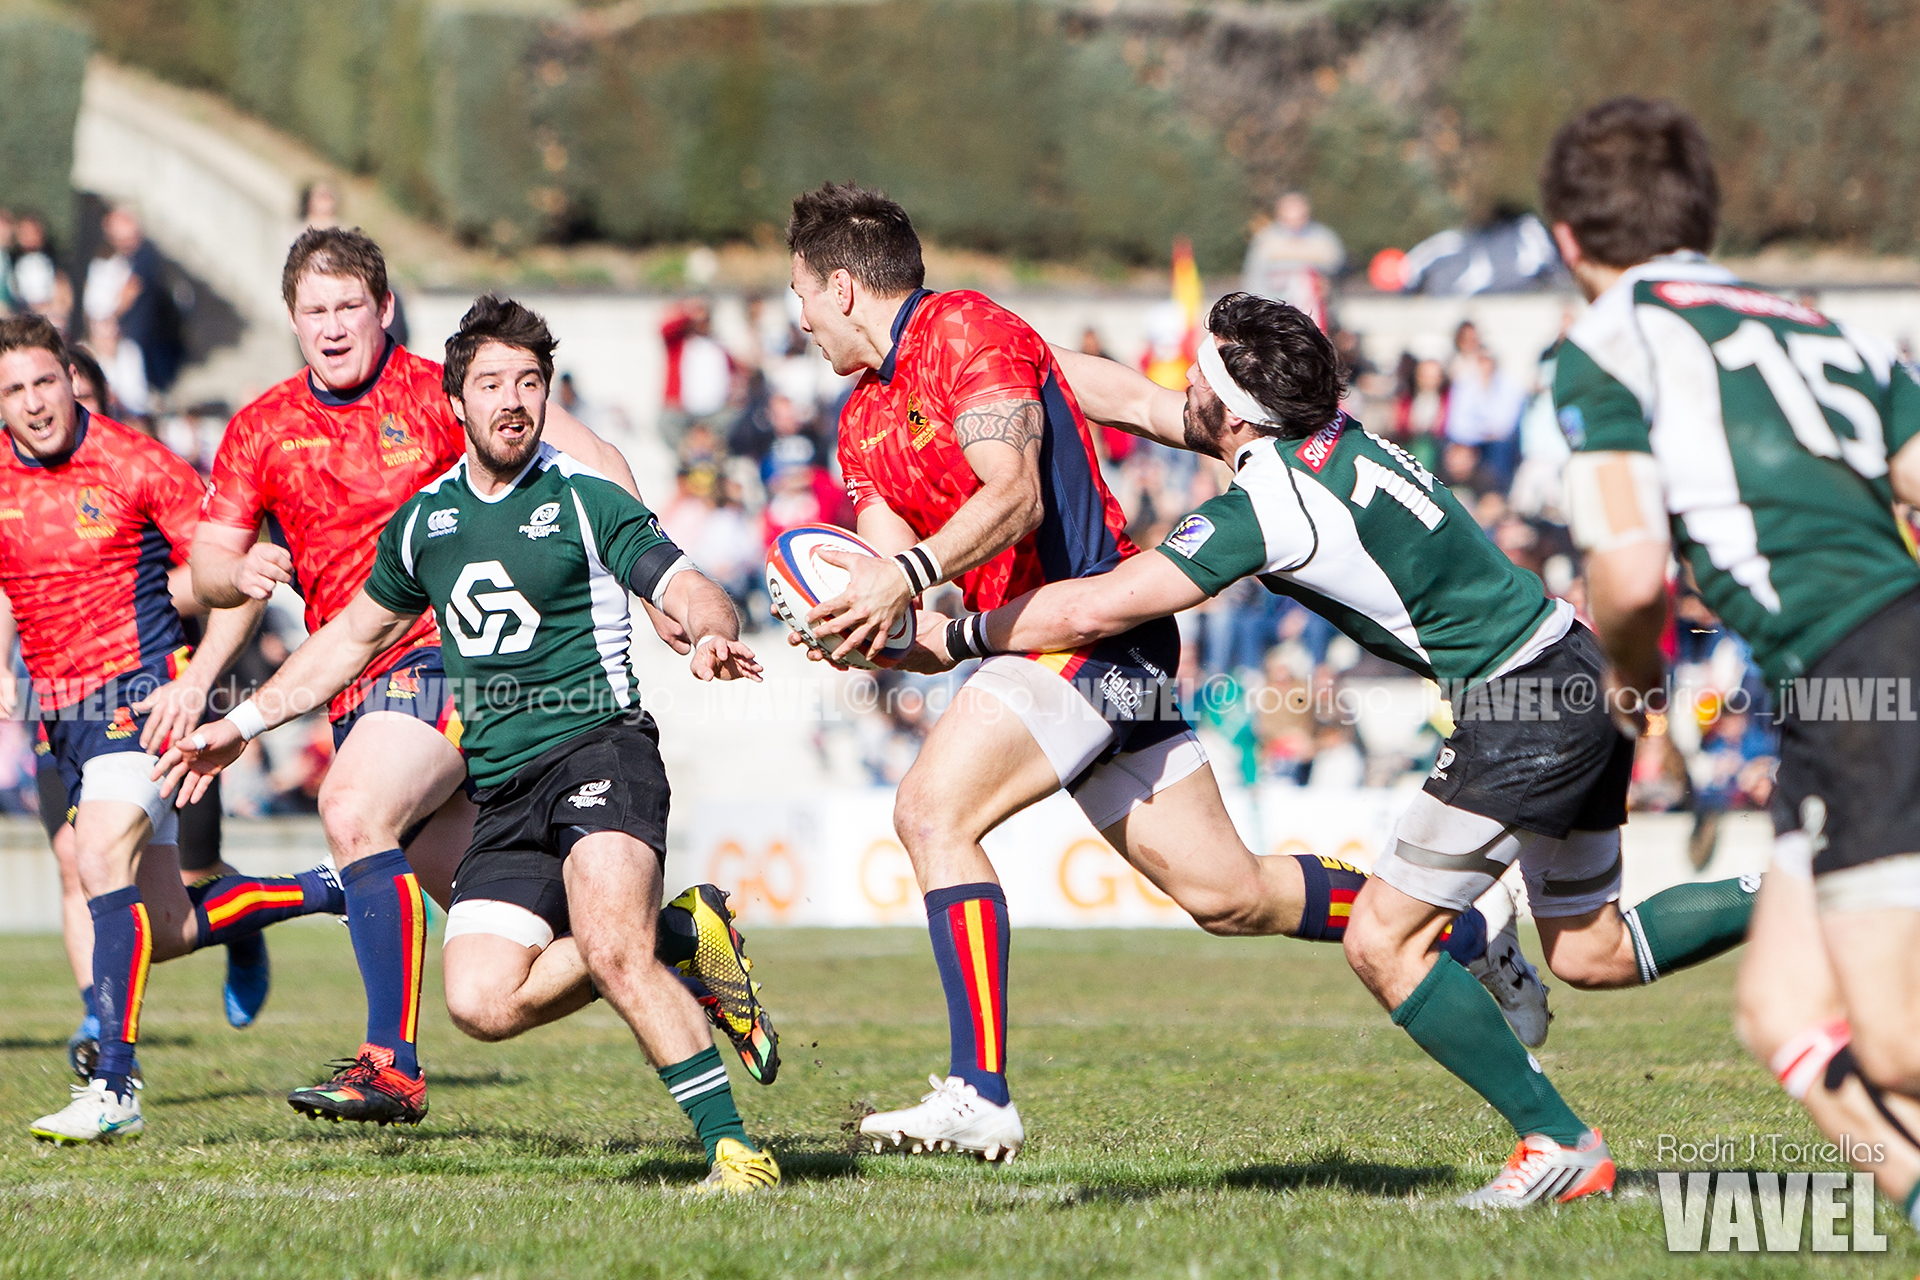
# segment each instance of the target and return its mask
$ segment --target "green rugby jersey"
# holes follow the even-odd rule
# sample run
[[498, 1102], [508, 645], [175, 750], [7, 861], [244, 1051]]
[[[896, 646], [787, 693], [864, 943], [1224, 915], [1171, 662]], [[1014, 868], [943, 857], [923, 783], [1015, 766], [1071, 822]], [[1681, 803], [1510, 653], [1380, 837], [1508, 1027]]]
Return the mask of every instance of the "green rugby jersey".
[[493, 787], [546, 750], [628, 712], [638, 695], [630, 663], [629, 586], [657, 605], [668, 579], [691, 563], [661, 531], [652, 512], [616, 484], [544, 443], [519, 477], [494, 497], [482, 497], [470, 484], [466, 457], [398, 509], [383, 531], [366, 589], [373, 600], [396, 613], [415, 614], [434, 607], [440, 622], [444, 668], [458, 691], [463, 730], [460, 743], [476, 787]]
[[1296, 598], [1372, 652], [1453, 689], [1512, 670], [1566, 634], [1572, 623], [1572, 607], [1547, 598], [1538, 577], [1510, 562], [1447, 488], [1406, 452], [1344, 416], [1304, 440], [1261, 439], [1238, 450], [1231, 487], [1184, 519], [1158, 548], [1210, 596], [1245, 576], [1257, 575], [1270, 590]]
[[1770, 681], [1801, 675], [1836, 642], [1890, 601], [1920, 586], [1920, 571], [1892, 514], [1888, 460], [1920, 427], [1920, 385], [1887, 345], [1854, 333], [1807, 308], [1753, 288], [1695, 254], [1674, 254], [1627, 271], [1571, 329], [1558, 357], [1554, 395], [1561, 423], [1576, 450], [1648, 453], [1658, 462], [1676, 552], [1690, 566], [1706, 604], [1747, 640]]

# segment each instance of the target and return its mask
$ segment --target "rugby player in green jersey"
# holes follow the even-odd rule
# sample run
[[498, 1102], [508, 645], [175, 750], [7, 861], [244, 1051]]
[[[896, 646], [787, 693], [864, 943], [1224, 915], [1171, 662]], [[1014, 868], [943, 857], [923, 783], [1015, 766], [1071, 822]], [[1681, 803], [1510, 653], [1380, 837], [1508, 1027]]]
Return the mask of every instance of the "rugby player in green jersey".
[[[778, 1164], [748, 1140], [700, 1006], [655, 952], [669, 797], [654, 721], [640, 706], [630, 656], [629, 590], [672, 619], [691, 641], [691, 669], [700, 680], [759, 679], [760, 664], [738, 637], [738, 618], [729, 599], [662, 533], [652, 513], [616, 483], [541, 442], [555, 343], [542, 319], [519, 304], [488, 296], [476, 302], [447, 346], [443, 388], [466, 433], [467, 451], [456, 465], [401, 506], [381, 533], [373, 573], [342, 614], [317, 632], [247, 703], [202, 729], [161, 763], [171, 784], [194, 772], [185, 799], [238, 754], [246, 739], [334, 696], [431, 607], [447, 630], [446, 674], [465, 688], [462, 747], [478, 807], [472, 840], [456, 874], [444, 964], [450, 1008], [457, 1015], [514, 995], [547, 942], [569, 931], [595, 987], [621, 1015], [704, 1141], [712, 1168], [703, 1189], [746, 1193], [778, 1184]], [[550, 1017], [578, 1008], [586, 992], [554, 991]]]
[[1622, 98], [1589, 109], [1559, 131], [1542, 172], [1543, 203], [1561, 253], [1592, 306], [1570, 331], [1559, 355], [1554, 400], [1576, 452], [1564, 476], [1573, 536], [1587, 551], [1592, 616], [1612, 667], [1620, 714], [1629, 720], [1666, 693], [1658, 642], [1666, 617], [1668, 560], [1676, 556], [1708, 605], [1747, 642], [1775, 692], [1783, 740], [1772, 809], [1777, 839], [1738, 984], [1741, 1035], [1829, 1136], [1837, 1137], [1913, 1220], [1920, 1189], [1920, 915], [1920, 572], [1890, 504], [1920, 501], [1920, 384], [1888, 345], [1742, 282], [1706, 260], [1718, 223], [1718, 190], [1705, 136], [1693, 118], [1669, 103]]
[[1531, 573], [1512, 565], [1447, 489], [1405, 452], [1340, 412], [1341, 379], [1331, 344], [1307, 316], [1286, 304], [1237, 293], [1215, 304], [1184, 396], [1111, 362], [1060, 352], [1069, 381], [1090, 418], [1228, 462], [1236, 473], [1228, 490], [1181, 521], [1158, 548], [1096, 579], [1050, 584], [999, 609], [943, 623], [933, 614], [921, 618], [921, 637], [947, 657], [1070, 648], [1194, 606], [1248, 575], [1306, 604], [1375, 654], [1439, 683], [1457, 725], [1355, 901], [1344, 948], [1357, 974], [1420, 1047], [1481, 1094], [1513, 1124], [1521, 1141], [1497, 1178], [1462, 1201], [1477, 1207], [1513, 1207], [1610, 1191], [1616, 1168], [1598, 1132], [1572, 1112], [1504, 1021], [1494, 1000], [1458, 963], [1431, 948], [1437, 934], [1517, 861], [1526, 882], [1548, 967], [1577, 988], [1633, 986], [1733, 947], [1745, 936], [1754, 884], [1736, 881], [1673, 888], [1622, 912], [1620, 839], [1633, 752], [1600, 701], [1603, 660], [1594, 636]]

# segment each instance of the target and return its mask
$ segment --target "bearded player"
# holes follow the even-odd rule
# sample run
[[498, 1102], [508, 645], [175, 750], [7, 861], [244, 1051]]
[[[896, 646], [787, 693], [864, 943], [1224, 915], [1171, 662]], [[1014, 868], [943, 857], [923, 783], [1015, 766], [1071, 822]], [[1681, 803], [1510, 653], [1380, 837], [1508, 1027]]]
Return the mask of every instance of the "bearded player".
[[1920, 500], [1920, 378], [1883, 343], [1741, 281], [1705, 258], [1715, 239], [1720, 199], [1707, 140], [1698, 123], [1674, 104], [1623, 97], [1583, 111], [1557, 133], [1541, 173], [1542, 203], [1563, 257], [1592, 306], [1569, 332], [1557, 365], [1554, 402], [1576, 450], [1565, 471], [1572, 534], [1587, 551], [1593, 618], [1628, 706], [1662, 698], [1667, 562], [1678, 556], [1714, 612], [1745, 638], [1780, 699], [1781, 751], [1773, 814], [1777, 838], [1739, 981], [1739, 1032], [1822, 1129], [1877, 1176], [1877, 1187], [1920, 1223], [1920, 805], [1920, 735], [1909, 691], [1920, 679], [1920, 571], [1890, 505]]
[[[379, 531], [406, 500], [461, 459], [466, 441], [442, 385], [443, 367], [392, 342], [385, 333], [395, 305], [378, 245], [358, 230], [316, 227], [293, 243], [283, 273], [283, 296], [307, 367], [239, 412], [221, 442], [192, 556], [194, 592], [208, 606], [229, 607], [266, 597], [283, 582], [305, 595], [307, 629], [316, 633], [346, 607], [372, 570]], [[462, 792], [461, 712], [444, 675], [436, 616], [427, 609], [328, 707], [337, 749], [319, 798], [321, 820], [346, 894], [348, 921], [368, 1003], [367, 1041], [331, 1080], [290, 1094], [289, 1103], [309, 1116], [417, 1124], [427, 1109], [415, 1038], [426, 930], [423, 891], [446, 907], [473, 820], [474, 807]], [[659, 929], [664, 958], [693, 969], [719, 1003], [707, 1005], [759, 1080], [772, 1079], [776, 1048], [718, 891], [708, 886], [677, 898]], [[542, 950], [518, 998], [486, 1018], [496, 1037], [548, 1020], [592, 995], [576, 946], [569, 940]], [[635, 491], [620, 453], [556, 407], [546, 429], [552, 445]], [[686, 642], [649, 607], [664, 636]]]
[[[1012, 1159], [1025, 1137], [1006, 1079], [1008, 905], [979, 841], [1005, 818], [1064, 786], [1125, 857], [1213, 932], [1338, 940], [1362, 876], [1350, 866], [1316, 858], [1254, 858], [1227, 817], [1198, 741], [1174, 702], [1167, 682], [1179, 661], [1175, 624], [1165, 618], [1070, 653], [996, 657], [969, 680], [936, 726], [898, 792], [894, 825], [917, 871], [949, 1013], [950, 1072], [917, 1107], [866, 1117], [860, 1131], [876, 1142]], [[975, 292], [928, 293], [918, 239], [904, 210], [881, 194], [832, 184], [796, 199], [788, 239], [804, 324], [838, 373], [864, 372], [841, 418], [840, 459], [862, 537], [892, 559], [826, 556], [850, 570], [849, 590], [810, 615], [837, 654], [880, 642], [914, 597], [939, 582], [957, 582], [972, 608], [989, 608], [1042, 583], [1104, 574], [1135, 554], [1119, 508], [1101, 482], [1088, 429], [1043, 340], [1019, 319]], [[1463, 961], [1486, 952], [1484, 921], [1476, 938], [1460, 932]]]
[[655, 954], [654, 920], [661, 898], [669, 799], [656, 726], [638, 701], [630, 656], [629, 590], [673, 618], [692, 639], [690, 669], [699, 680], [760, 679], [760, 664], [738, 637], [738, 616], [725, 592], [694, 569], [642, 504], [603, 476], [540, 442], [555, 343], [543, 319], [517, 303], [487, 295], [476, 302], [446, 346], [444, 388], [469, 442], [462, 460], [400, 508], [381, 534], [372, 575], [343, 612], [307, 642], [254, 697], [168, 755], [166, 766], [203, 773], [237, 757], [251, 734], [343, 689], [429, 606], [438, 606], [456, 643], [444, 655], [450, 673], [484, 690], [467, 709], [466, 747], [480, 807], [448, 925], [486, 924], [449, 942], [446, 960], [449, 992], [476, 984], [469, 967], [492, 953], [521, 951], [506, 933], [574, 931], [596, 985], [625, 1021], [698, 1132], [713, 1166], [701, 1190], [734, 1195], [777, 1186], [779, 1165], [749, 1140], [734, 1104], [727, 1073], [697, 1006]]
[[0, 586], [13, 610], [48, 755], [73, 799], [73, 852], [91, 923], [94, 1006], [99, 1022], [97, 1058], [65, 1108], [33, 1122], [34, 1137], [67, 1145], [138, 1136], [145, 1127], [133, 1080], [141, 1005], [151, 964], [255, 933], [274, 921], [315, 912], [344, 910], [341, 891], [323, 867], [288, 878], [220, 877], [190, 893], [180, 880], [175, 817], [151, 777], [159, 751], [198, 722], [208, 689], [245, 641], [261, 606], [214, 611], [200, 651], [190, 654], [173, 597], [186, 592], [186, 556], [204, 487], [189, 465], [154, 440], [76, 404], [64, 341], [43, 316], [0, 319], [0, 408], [11, 446], [0, 463]]

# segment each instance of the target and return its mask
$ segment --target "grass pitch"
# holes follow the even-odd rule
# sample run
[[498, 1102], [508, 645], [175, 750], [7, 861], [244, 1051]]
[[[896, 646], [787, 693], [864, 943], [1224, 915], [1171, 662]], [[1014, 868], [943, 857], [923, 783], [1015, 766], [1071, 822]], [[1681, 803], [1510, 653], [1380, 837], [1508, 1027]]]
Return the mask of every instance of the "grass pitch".
[[1586, 996], [1555, 986], [1558, 1017], [1542, 1061], [1579, 1112], [1603, 1126], [1624, 1173], [1615, 1199], [1492, 1217], [1454, 1209], [1450, 1199], [1490, 1177], [1514, 1141], [1499, 1117], [1422, 1055], [1357, 986], [1334, 947], [1167, 932], [1015, 932], [1011, 971], [1013, 1081], [1030, 1144], [1010, 1168], [957, 1158], [859, 1154], [844, 1125], [864, 1107], [906, 1105], [945, 1061], [944, 1009], [926, 937], [917, 931], [756, 931], [748, 938], [783, 1034], [781, 1079], [765, 1090], [733, 1070], [748, 1129], [779, 1153], [786, 1187], [750, 1202], [692, 1201], [685, 1192], [705, 1166], [685, 1121], [605, 1004], [514, 1042], [491, 1046], [464, 1040], [445, 1019], [433, 947], [421, 1034], [432, 1114], [416, 1132], [313, 1123], [291, 1112], [282, 1097], [360, 1041], [362, 1004], [347, 938], [337, 924], [304, 922], [271, 933], [277, 986], [258, 1026], [234, 1033], [219, 1014], [220, 951], [156, 967], [143, 1020], [146, 1138], [109, 1149], [59, 1150], [29, 1140], [26, 1125], [67, 1098], [63, 1045], [78, 1008], [56, 937], [0, 938], [0, 1273], [10, 1277], [435, 1276], [643, 1277], [1112, 1276], [1236, 1277], [1914, 1274], [1920, 1243], [1881, 1206], [1889, 1254], [1669, 1256], [1652, 1179], [1658, 1135], [1814, 1138], [1814, 1131], [1731, 1035], [1729, 959], [1637, 991]]

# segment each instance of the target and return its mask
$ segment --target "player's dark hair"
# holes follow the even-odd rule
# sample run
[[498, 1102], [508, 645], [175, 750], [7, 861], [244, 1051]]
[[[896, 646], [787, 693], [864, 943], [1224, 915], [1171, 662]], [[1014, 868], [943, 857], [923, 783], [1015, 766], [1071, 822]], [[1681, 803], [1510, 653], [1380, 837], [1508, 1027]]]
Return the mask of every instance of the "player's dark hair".
[[903, 296], [924, 285], [925, 271], [920, 242], [905, 209], [882, 193], [853, 185], [829, 183], [794, 199], [786, 238], [790, 252], [802, 258], [817, 280], [825, 281], [834, 271], [845, 269], [856, 282], [880, 298]]
[[57, 328], [45, 316], [32, 312], [26, 312], [0, 319], [0, 355], [23, 349], [42, 349], [53, 355], [64, 370], [71, 362], [71, 355]]
[[462, 319], [458, 331], [446, 341], [442, 388], [451, 397], [461, 398], [466, 377], [474, 357], [483, 344], [493, 342], [525, 350], [534, 356], [544, 381], [551, 386], [554, 366], [553, 355], [557, 341], [540, 315], [516, 301], [488, 293], [479, 297]]
[[1543, 207], [1550, 222], [1566, 222], [1584, 253], [1598, 263], [1623, 269], [1676, 250], [1710, 251], [1717, 235], [1720, 197], [1707, 139], [1697, 121], [1681, 107], [1666, 101], [1620, 96], [1588, 109], [1565, 123], [1554, 138], [1539, 175]]
[[304, 231], [291, 246], [283, 269], [282, 296], [289, 309], [293, 307], [299, 280], [308, 273], [357, 278], [365, 284], [377, 305], [383, 305], [388, 295], [389, 285], [384, 255], [376, 243], [358, 228], [315, 227]]
[[1348, 377], [1329, 338], [1308, 315], [1290, 304], [1240, 291], [1221, 298], [1209, 312], [1207, 329], [1216, 336], [1224, 365], [1236, 383], [1274, 416], [1279, 428], [1256, 427], [1260, 434], [1286, 439], [1304, 438], [1335, 419]]

